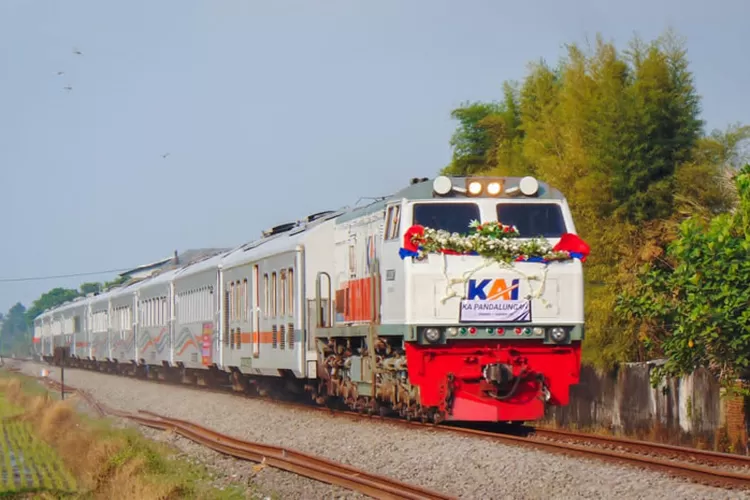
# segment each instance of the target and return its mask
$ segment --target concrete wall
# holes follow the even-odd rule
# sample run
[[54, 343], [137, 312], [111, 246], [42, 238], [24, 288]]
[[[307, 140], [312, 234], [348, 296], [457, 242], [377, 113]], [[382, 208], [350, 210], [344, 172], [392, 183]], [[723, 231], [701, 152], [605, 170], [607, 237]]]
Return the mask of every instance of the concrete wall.
[[607, 429], [614, 433], [679, 444], [687, 444], [714, 449], [728, 449], [732, 451], [745, 452], [747, 438], [744, 398], [726, 398], [719, 384], [707, 370], [700, 369], [688, 376], [663, 382], [657, 389], [650, 386], [650, 374], [658, 362], [622, 364], [617, 370], [606, 373], [598, 373], [590, 367], [582, 366], [580, 383], [571, 389], [571, 401], [567, 407], [549, 407], [544, 424], [573, 429]]

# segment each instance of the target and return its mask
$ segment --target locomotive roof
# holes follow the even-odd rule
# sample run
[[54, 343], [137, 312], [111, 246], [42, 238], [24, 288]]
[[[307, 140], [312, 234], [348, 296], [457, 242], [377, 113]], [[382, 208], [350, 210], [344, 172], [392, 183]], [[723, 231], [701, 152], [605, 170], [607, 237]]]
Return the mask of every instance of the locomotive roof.
[[[382, 199], [367, 205], [354, 209], [338, 217], [336, 222], [344, 222], [364, 216], [384, 209], [389, 202], [405, 199], [410, 201], [427, 200], [441, 200], [433, 194], [433, 177], [410, 185]], [[538, 181], [539, 185], [538, 194], [532, 199], [564, 200], [564, 197], [560, 191], [551, 187], [546, 182]], [[481, 176], [465, 177], [457, 177], [449, 176], [454, 186], [463, 186], [467, 179], [479, 179], [486, 178]], [[508, 186], [517, 186], [523, 177], [502, 177]], [[447, 199], [463, 199], [470, 200], [474, 198], [458, 195]], [[524, 198], [497, 196], [497, 200], [510, 199], [520, 200]]]

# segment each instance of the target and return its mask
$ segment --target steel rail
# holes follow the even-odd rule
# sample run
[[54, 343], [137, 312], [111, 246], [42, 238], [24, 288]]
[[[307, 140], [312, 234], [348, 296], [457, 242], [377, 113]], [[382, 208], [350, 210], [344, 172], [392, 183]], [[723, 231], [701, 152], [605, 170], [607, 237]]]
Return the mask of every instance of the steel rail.
[[[335, 412], [327, 408], [320, 408], [303, 405], [293, 405], [314, 410], [325, 411], [332, 416], [343, 416], [361, 419], [377, 420], [394, 424], [431, 429], [443, 432], [449, 432], [491, 439], [508, 445], [523, 446], [590, 459], [595, 458], [611, 462], [624, 462], [633, 465], [661, 471], [673, 475], [707, 484], [726, 487], [750, 488], [750, 475], [726, 470], [697, 466], [689, 463], [657, 458], [643, 454], [627, 453], [589, 446], [581, 446], [561, 441], [562, 436], [582, 442], [594, 442], [625, 447], [631, 443], [631, 450], [644, 451], [661, 455], [671, 454], [683, 457], [688, 456], [701, 458], [705, 461], [711, 461], [744, 467], [750, 463], [749, 457], [727, 454], [620, 438], [609, 438], [566, 431], [556, 431], [535, 429], [537, 437], [525, 437], [480, 430], [411, 421], [401, 419], [367, 415], [344, 411]], [[548, 438], [557, 433], [557, 440], [538, 439], [546, 434]], [[133, 419], [127, 414], [112, 411], [116, 415]], [[163, 422], [157, 425], [167, 425]]]
[[750, 456], [740, 455], [666, 444], [665, 443], [647, 442], [623, 437], [599, 435], [590, 433], [582, 433], [557, 429], [535, 427], [530, 434], [534, 438], [547, 438], [559, 440], [571, 440], [581, 443], [590, 443], [605, 446], [623, 448], [636, 453], [655, 454], [674, 459], [687, 459], [694, 462], [715, 465], [721, 465], [745, 468], [750, 467]]
[[258, 443], [252, 443], [224, 435], [191, 422], [161, 415], [140, 409], [139, 412], [153, 418], [149, 419], [137, 418], [145, 425], [166, 426], [182, 436], [205, 445], [217, 451], [256, 462], [263, 462], [277, 468], [315, 479], [345, 487], [366, 494], [375, 498], [400, 499], [448, 499], [453, 497], [362, 470], [327, 459], [287, 448]]
[[[102, 416], [112, 415], [131, 420], [141, 425], [162, 430], [170, 430], [188, 439], [221, 453], [245, 460], [261, 463], [299, 475], [359, 492], [374, 498], [386, 500], [453, 500], [454, 497], [359, 469], [324, 458], [287, 448], [245, 441], [222, 434], [189, 421], [169, 417], [144, 410], [139, 410], [145, 417], [109, 408], [98, 402], [89, 392], [65, 385], [71, 392], [78, 394]], [[59, 389], [60, 383], [51, 379], [44, 379], [49, 386]]]

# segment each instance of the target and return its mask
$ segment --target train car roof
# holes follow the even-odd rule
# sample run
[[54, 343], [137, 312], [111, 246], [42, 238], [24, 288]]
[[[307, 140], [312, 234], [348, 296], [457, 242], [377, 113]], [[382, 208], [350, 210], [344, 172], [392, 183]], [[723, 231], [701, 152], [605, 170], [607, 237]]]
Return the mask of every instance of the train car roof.
[[178, 270], [173, 279], [175, 281], [179, 281], [180, 279], [190, 277], [205, 271], [219, 268], [219, 265], [227, 253], [225, 252], [210, 257], [204, 260], [186, 266]]
[[301, 221], [297, 225], [286, 231], [249, 242], [226, 254], [222, 260], [221, 267], [225, 269], [236, 267], [251, 262], [255, 262], [276, 254], [286, 251], [291, 251], [304, 242], [307, 236], [316, 229], [333, 220], [346, 211], [341, 209], [328, 212], [309, 222]]
[[158, 274], [140, 282], [141, 287], [140, 285], [139, 289], [147, 289], [151, 287], [160, 285], [167, 284], [173, 280], [174, 278], [184, 267], [179, 267], [181, 268], [174, 269]]

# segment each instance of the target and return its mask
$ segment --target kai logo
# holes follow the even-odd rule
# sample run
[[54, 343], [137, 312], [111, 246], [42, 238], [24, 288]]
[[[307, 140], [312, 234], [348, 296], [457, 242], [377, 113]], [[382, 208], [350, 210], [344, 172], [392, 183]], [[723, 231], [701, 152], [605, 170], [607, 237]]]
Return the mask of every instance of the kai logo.
[[519, 279], [512, 279], [509, 285], [505, 279], [484, 279], [482, 280], [470, 279], [468, 283], [468, 300], [518, 300], [519, 290]]

